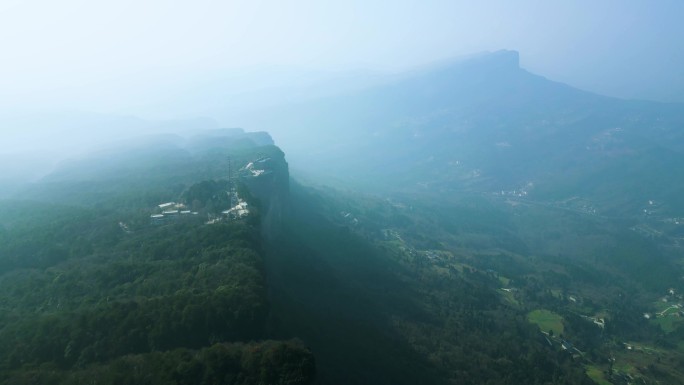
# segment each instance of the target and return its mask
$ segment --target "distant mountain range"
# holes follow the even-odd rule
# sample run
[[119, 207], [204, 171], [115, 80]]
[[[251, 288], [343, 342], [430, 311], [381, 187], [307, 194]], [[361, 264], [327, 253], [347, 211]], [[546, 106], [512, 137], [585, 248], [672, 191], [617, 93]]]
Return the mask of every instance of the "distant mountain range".
[[681, 197], [684, 192], [684, 105], [624, 100], [597, 95], [546, 79], [520, 68], [518, 51], [498, 51], [455, 62], [443, 63], [404, 74], [361, 90], [268, 109], [246, 119], [251, 129], [268, 129], [288, 155], [294, 170], [300, 169], [340, 181], [378, 190], [498, 193], [517, 193], [544, 200], [561, 200], [577, 197], [588, 200], [604, 214], [634, 213], [647, 201], [656, 201], [675, 211], [684, 209]]
[[[242, 382], [299, 384], [316, 383], [560, 383], [571, 384], [644, 382], [681, 383], [681, 350], [675, 343], [684, 331], [678, 312], [684, 290], [680, 260], [684, 235], [682, 106], [615, 99], [592, 94], [532, 74], [520, 68], [517, 51], [502, 51], [429, 67], [338, 92], [270, 107], [245, 118], [249, 131], [226, 129], [199, 130], [212, 121], [165, 122], [167, 129], [142, 120], [98, 117], [95, 121], [121, 124], [114, 143], [62, 163], [39, 180], [6, 191], [16, 200], [0, 202], [0, 255], [5, 328], [1, 330], [0, 384], [30, 378], [46, 384], [84, 378], [117, 378], [109, 382], [139, 383], [148, 374], [162, 382], [215, 382], [214, 377], [246, 379]], [[237, 191], [253, 211], [245, 221], [216, 221], [234, 195], [225, 188], [234, 175], [240, 175]], [[198, 208], [197, 221], [156, 221], [159, 203], [183, 201]], [[320, 184], [330, 180], [365, 194], [289, 183], [289, 162]], [[29, 179], [30, 158], [7, 157], [3, 161], [25, 163], [13, 174], [0, 172], [6, 178]], [[148, 136], [131, 140], [129, 135], [152, 125]], [[86, 136], [88, 124], [73, 130]], [[278, 342], [241, 343], [268, 338]]]

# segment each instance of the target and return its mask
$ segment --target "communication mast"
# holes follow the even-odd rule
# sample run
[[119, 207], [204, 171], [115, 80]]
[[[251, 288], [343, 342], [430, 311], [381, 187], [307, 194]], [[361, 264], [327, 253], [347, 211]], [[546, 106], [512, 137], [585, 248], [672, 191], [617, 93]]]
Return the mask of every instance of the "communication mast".
[[229, 186], [232, 186], [232, 162], [230, 156], [228, 156], [228, 182]]
[[230, 207], [232, 208], [236, 206], [238, 202], [237, 196], [237, 192], [235, 184], [233, 179], [232, 168], [232, 161], [229, 155], [228, 160], [228, 184], [230, 200]]

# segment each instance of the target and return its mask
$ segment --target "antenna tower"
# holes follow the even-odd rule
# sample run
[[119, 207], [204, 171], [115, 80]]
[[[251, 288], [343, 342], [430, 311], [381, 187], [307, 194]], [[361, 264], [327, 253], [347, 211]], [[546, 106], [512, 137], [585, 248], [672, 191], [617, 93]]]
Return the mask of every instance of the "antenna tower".
[[231, 208], [236, 206], [237, 204], [237, 194], [236, 187], [234, 183], [232, 169], [232, 161], [230, 157], [228, 157], [228, 184], [230, 200], [230, 206]]

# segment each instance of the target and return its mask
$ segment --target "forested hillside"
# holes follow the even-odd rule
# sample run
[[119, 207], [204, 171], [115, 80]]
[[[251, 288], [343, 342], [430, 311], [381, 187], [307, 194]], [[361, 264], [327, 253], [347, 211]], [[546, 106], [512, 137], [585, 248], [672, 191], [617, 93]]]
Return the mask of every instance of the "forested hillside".
[[489, 194], [398, 193], [378, 195], [303, 185], [289, 179], [286, 156], [263, 136], [231, 130], [192, 139], [158, 139], [133, 149], [129, 147], [68, 163], [15, 198], [0, 202], [0, 383], [110, 384], [417, 384], [572, 384], [683, 383], [682, 352], [678, 339], [684, 329], [680, 311], [683, 291], [678, 245], [639, 233], [627, 219], [598, 216], [584, 210]]
[[[105, 163], [93, 164], [92, 159], [75, 162], [26, 190], [25, 196], [32, 199], [4, 201], [0, 204], [0, 382], [5, 383], [51, 383], [76, 384], [86, 382], [156, 384], [199, 383], [254, 384], [261, 383], [304, 384], [313, 382], [315, 366], [311, 352], [298, 340], [269, 341], [269, 310], [259, 209], [262, 200], [250, 194], [237, 172], [249, 162], [270, 155], [283, 162], [282, 155], [273, 145], [260, 146], [260, 136], [233, 133], [202, 143], [198, 138], [184, 148], [149, 147], [107, 155]], [[241, 215], [221, 214], [239, 200], [242, 210]], [[158, 214], [170, 199], [176, 207], [187, 207], [197, 211], [179, 209]]]
[[293, 185], [293, 220], [284, 237], [269, 247], [267, 268], [279, 336], [298, 336], [308, 343], [316, 355], [320, 383], [379, 383], [512, 384], [647, 383], [682, 383], [684, 377], [679, 364], [683, 358], [677, 339], [684, 327], [676, 313], [681, 299], [680, 268], [672, 250], [662, 248], [657, 241], [636, 237], [613, 222], [545, 207], [513, 207], [475, 195], [430, 202], [411, 195], [389, 199], [330, 189]]
[[577, 196], [599, 214], [614, 216], [638, 216], [648, 200], [659, 201], [662, 209], [679, 214], [684, 208], [679, 198], [682, 194], [684, 137], [681, 131], [684, 120], [682, 105], [617, 99], [594, 94], [542, 77], [521, 67], [518, 52], [502, 50], [406, 72], [384, 83], [353, 91], [265, 110], [251, 117], [249, 127], [273, 130], [295, 166], [315, 175], [318, 181], [383, 193], [399, 190], [419, 194], [430, 191], [444, 195], [468, 192], [515, 195], [524, 192], [528, 198], [554, 205]]

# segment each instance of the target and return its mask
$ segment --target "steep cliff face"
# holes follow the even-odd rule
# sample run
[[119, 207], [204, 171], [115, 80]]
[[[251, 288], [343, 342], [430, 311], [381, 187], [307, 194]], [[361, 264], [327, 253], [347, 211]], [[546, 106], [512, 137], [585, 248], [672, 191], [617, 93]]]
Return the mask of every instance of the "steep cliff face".
[[267, 240], [271, 240], [281, 232], [284, 221], [290, 211], [289, 174], [289, 169], [283, 152], [275, 146], [269, 146], [264, 156], [248, 164], [243, 170], [241, 178], [253, 197], [259, 201], [261, 212], [261, 224], [262, 236]]

